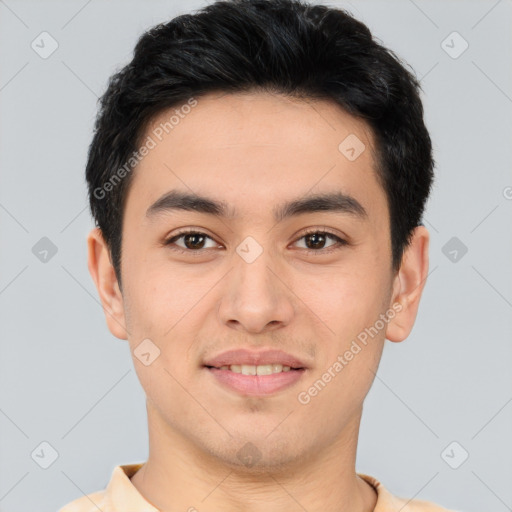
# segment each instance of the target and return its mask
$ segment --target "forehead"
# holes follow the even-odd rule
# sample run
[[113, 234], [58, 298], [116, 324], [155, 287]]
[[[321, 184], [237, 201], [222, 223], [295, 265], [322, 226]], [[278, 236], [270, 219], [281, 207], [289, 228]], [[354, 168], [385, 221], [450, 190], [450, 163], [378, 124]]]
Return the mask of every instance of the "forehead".
[[227, 148], [242, 144], [310, 147], [314, 143], [318, 143], [324, 138], [324, 146], [338, 146], [337, 141], [344, 135], [353, 134], [373, 146], [371, 131], [365, 122], [349, 114], [333, 101], [307, 98], [302, 99], [289, 97], [281, 94], [260, 92], [234, 93], [217, 92], [200, 96], [195, 102], [195, 106], [189, 107], [186, 102], [166, 110], [155, 116], [146, 132], [150, 134], [162, 130], [161, 137], [170, 140], [177, 146], [182, 142], [187, 142], [192, 133], [201, 137], [201, 147]]
[[164, 111], [154, 118], [146, 130], [143, 140], [152, 139], [154, 146], [138, 165], [135, 171], [129, 195], [148, 204], [164, 193], [174, 189], [216, 197], [230, 205], [232, 216], [253, 214], [247, 207], [251, 203], [270, 212], [272, 203], [312, 193], [342, 192], [358, 198], [360, 203], [367, 203], [368, 211], [385, 205], [385, 196], [376, 179], [372, 133], [365, 122], [350, 115], [333, 102], [325, 100], [297, 99], [269, 93], [221, 93], [208, 94], [197, 98], [195, 106], [184, 108], [188, 102]]

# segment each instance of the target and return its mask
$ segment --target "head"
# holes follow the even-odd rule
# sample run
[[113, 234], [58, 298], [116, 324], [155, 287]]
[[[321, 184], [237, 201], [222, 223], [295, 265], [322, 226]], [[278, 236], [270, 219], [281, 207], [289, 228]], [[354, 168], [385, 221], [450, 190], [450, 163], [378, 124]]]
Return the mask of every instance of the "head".
[[[97, 226], [89, 235], [89, 267], [100, 294], [111, 333], [129, 341], [138, 375], [145, 390], [152, 419], [209, 455], [235, 465], [240, 464], [239, 450], [249, 442], [259, 450], [258, 467], [269, 467], [320, 453], [339, 440], [340, 433], [355, 427], [379, 362], [384, 340], [403, 341], [413, 327], [428, 268], [428, 232], [420, 222], [433, 180], [432, 146], [424, 122], [418, 82], [393, 53], [375, 41], [367, 27], [342, 10], [290, 0], [237, 0], [216, 2], [191, 15], [183, 15], [149, 30], [137, 43], [132, 61], [111, 78], [98, 115], [86, 169], [91, 209]], [[205, 363], [225, 350], [278, 348], [300, 359], [305, 369], [296, 384], [274, 394], [262, 396], [234, 392], [220, 385]], [[139, 346], [152, 353], [151, 364], [143, 364], [136, 354]]]

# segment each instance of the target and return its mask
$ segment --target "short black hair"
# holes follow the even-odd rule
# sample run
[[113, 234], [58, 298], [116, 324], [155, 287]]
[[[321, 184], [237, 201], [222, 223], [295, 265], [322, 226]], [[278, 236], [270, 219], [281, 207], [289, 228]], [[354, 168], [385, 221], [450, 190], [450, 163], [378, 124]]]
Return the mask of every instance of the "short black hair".
[[389, 210], [393, 271], [399, 270], [404, 251], [411, 241], [413, 228], [422, 224], [422, 215], [432, 186], [434, 164], [430, 137], [424, 123], [419, 81], [399, 58], [375, 39], [366, 25], [356, 19], [346, 10], [294, 0], [221, 0], [208, 5], [192, 14], [181, 15], [151, 28], [138, 39], [131, 62], [110, 77], [107, 89], [101, 98], [86, 168], [90, 207], [96, 224], [100, 228], [109, 248], [117, 279], [121, 283], [121, 240], [125, 199], [133, 173], [127, 165], [136, 166], [135, 156], [149, 123], [161, 112], [211, 92], [266, 92], [282, 94], [291, 97], [332, 100], [350, 114], [364, 120], [370, 126], [376, 146], [377, 177], [386, 195]]

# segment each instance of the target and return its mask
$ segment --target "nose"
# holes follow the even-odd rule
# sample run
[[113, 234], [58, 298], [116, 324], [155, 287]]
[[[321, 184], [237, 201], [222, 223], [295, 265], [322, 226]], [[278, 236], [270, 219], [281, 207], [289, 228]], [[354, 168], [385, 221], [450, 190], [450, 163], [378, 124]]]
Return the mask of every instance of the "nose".
[[273, 258], [266, 250], [251, 263], [236, 255], [234, 267], [226, 276], [225, 287], [222, 291], [218, 312], [221, 322], [234, 329], [254, 334], [268, 332], [288, 325], [291, 321], [295, 312], [292, 293], [285, 275], [281, 275]]

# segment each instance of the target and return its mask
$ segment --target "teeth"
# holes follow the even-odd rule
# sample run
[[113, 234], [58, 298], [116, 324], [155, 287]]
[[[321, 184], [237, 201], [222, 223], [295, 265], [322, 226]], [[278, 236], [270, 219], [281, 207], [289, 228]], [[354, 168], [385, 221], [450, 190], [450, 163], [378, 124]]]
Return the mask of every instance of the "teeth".
[[224, 370], [229, 370], [235, 373], [240, 373], [244, 375], [268, 375], [283, 372], [287, 372], [292, 369], [288, 366], [284, 366], [280, 364], [272, 364], [268, 365], [237, 365], [223, 366], [219, 369]]
[[266, 365], [256, 366], [256, 371], [257, 375], [269, 375], [275, 373], [280, 373], [282, 370], [282, 365], [276, 364], [274, 365]]
[[257, 367], [256, 366], [246, 365], [241, 365], [241, 373], [244, 375], [256, 375], [257, 371]]

